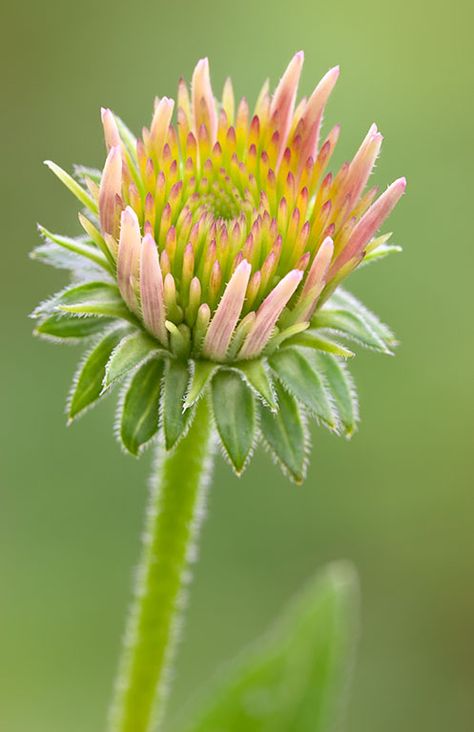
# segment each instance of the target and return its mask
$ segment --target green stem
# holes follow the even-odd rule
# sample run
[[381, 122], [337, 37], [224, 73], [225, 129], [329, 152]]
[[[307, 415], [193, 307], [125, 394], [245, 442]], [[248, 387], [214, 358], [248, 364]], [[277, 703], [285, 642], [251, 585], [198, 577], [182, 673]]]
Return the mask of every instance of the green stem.
[[150, 732], [162, 717], [164, 699], [166, 695], [166, 677], [172, 658], [178, 616], [182, 605], [182, 591], [202, 517], [211, 456], [211, 423], [208, 404], [204, 398], [198, 404], [193, 422], [187, 434], [171, 454], [165, 454], [160, 446], [151, 482], [151, 495], [142, 555], [125, 639], [122, 659], [111, 713], [110, 732]]

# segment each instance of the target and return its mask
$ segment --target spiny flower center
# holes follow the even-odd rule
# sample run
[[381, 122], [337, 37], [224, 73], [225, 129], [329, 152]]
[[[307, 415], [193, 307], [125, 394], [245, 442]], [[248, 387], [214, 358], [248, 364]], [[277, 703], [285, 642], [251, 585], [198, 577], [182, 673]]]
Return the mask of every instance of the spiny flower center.
[[297, 86], [304, 56], [300, 53], [295, 55], [272, 97], [264, 84], [252, 117], [245, 99], [236, 108], [231, 83], [226, 81], [221, 105], [216, 102], [211, 88], [207, 58], [197, 63], [190, 93], [183, 81], [178, 88], [177, 126], [172, 125], [174, 102], [166, 97], [156, 101], [151, 127], [144, 129], [142, 139], [132, 143], [109, 110], [103, 110], [103, 121], [109, 153], [101, 180], [98, 203], [101, 233], [117, 264], [117, 280], [123, 299], [145, 326], [166, 347], [190, 356], [220, 360], [251, 359], [262, 353], [272, 339], [288, 329], [307, 328], [316, 309], [344, 276], [355, 268], [368, 250], [382, 243], [372, 237], [404, 191], [404, 178], [397, 181], [376, 201], [376, 188], [363, 193], [383, 139], [374, 124], [351, 163], [344, 164], [337, 175], [324, 174], [340, 134], [338, 125], [320, 142], [323, 109], [339, 75], [338, 67], [330, 70], [317, 86], [312, 96], [295, 107]]

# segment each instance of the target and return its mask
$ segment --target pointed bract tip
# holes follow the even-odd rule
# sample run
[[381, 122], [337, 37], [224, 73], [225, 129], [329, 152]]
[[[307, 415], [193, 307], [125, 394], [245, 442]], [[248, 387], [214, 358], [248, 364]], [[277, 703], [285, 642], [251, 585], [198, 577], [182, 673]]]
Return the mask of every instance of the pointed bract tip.
[[128, 222], [138, 224], [138, 218], [136, 213], [132, 207], [128, 205], [121, 213], [121, 220], [122, 224]]
[[195, 67], [195, 71], [202, 70], [209, 70], [209, 62], [208, 57], [204, 57], [200, 59], [199, 59]]
[[323, 251], [325, 252], [330, 250], [332, 253], [334, 250], [334, 244], [333, 239], [329, 236], [327, 236], [324, 240], [320, 247], [319, 251]]
[[251, 264], [245, 259], [243, 259], [238, 265], [235, 270], [234, 274], [238, 272], [241, 273], [247, 273], [251, 271]]
[[151, 245], [156, 247], [156, 243], [154, 238], [153, 236], [150, 232], [146, 232], [143, 237], [142, 241], [142, 245], [145, 246], [149, 246]]

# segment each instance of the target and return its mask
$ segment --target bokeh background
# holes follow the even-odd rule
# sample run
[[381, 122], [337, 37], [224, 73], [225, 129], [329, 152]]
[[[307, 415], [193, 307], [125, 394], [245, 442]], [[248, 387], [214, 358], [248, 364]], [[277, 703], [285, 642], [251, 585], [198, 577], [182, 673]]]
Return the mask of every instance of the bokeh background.
[[351, 155], [374, 119], [385, 135], [385, 147], [374, 178], [383, 186], [405, 173], [410, 188], [389, 223], [405, 253], [354, 275], [351, 288], [396, 329], [403, 342], [395, 360], [363, 352], [353, 365], [361, 394], [363, 420], [359, 434], [348, 444], [318, 430], [309, 477], [303, 488], [289, 486], [265, 456], [259, 456], [240, 482], [218, 461], [171, 706], [173, 713], [221, 663], [263, 630], [295, 590], [326, 560], [349, 557], [359, 569], [363, 593], [362, 633], [347, 726], [349, 732], [471, 731], [474, 717], [474, 497], [472, 289], [473, 105], [472, 6], [468, 0], [335, 3], [273, 0], [149, 2], [114, 0], [67, 2], [25, 0], [4, 9], [0, 44], [2, 168], [1, 343], [0, 694], [0, 728], [6, 732], [93, 732], [102, 730], [138, 547], [150, 454], [138, 463], [122, 455], [112, 437], [113, 399], [67, 431], [62, 408], [79, 351], [34, 341], [27, 315], [39, 300], [64, 284], [64, 277], [26, 259], [36, 240], [35, 221], [57, 231], [78, 233], [75, 201], [41, 164], [49, 156], [67, 169], [75, 162], [101, 166], [104, 154], [99, 118], [100, 104], [110, 105], [136, 129], [150, 118], [153, 94], [173, 95], [179, 75], [190, 77], [196, 59], [209, 55], [216, 91], [231, 73], [237, 91], [253, 100], [266, 74], [275, 82], [296, 49], [307, 51], [302, 89], [306, 94], [329, 67], [340, 62], [343, 71], [326, 120], [344, 123], [336, 163]]

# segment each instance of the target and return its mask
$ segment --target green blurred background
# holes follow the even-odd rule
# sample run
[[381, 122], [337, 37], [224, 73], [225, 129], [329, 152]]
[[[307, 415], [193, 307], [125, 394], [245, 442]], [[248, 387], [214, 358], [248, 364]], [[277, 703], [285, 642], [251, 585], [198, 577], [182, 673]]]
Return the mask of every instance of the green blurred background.
[[275, 82], [295, 50], [307, 51], [302, 89], [306, 94], [329, 67], [340, 62], [343, 72], [326, 117], [343, 123], [337, 163], [351, 155], [374, 119], [385, 135], [385, 147], [374, 178], [382, 185], [405, 173], [409, 190], [389, 223], [405, 253], [354, 275], [351, 288], [396, 329], [403, 342], [395, 360], [363, 352], [353, 365], [361, 393], [363, 422], [352, 444], [317, 431], [309, 477], [303, 488], [291, 487], [261, 454], [239, 483], [219, 459], [171, 705], [175, 711], [216, 668], [265, 628], [287, 599], [324, 561], [344, 557], [354, 560], [364, 589], [362, 634], [348, 722], [349, 732], [469, 732], [474, 720], [474, 571], [472, 266], [473, 241], [467, 213], [472, 210], [473, 112], [472, 4], [466, 0], [452, 2], [330, 3], [243, 0], [237, 3], [199, 2], [38, 2], [27, 0], [5, 8], [0, 46], [3, 236], [1, 303], [1, 478], [0, 729], [8, 732], [93, 732], [102, 730], [138, 547], [150, 454], [138, 463], [122, 455], [112, 436], [113, 399], [71, 429], [64, 428], [63, 403], [79, 351], [34, 341], [27, 315], [38, 301], [63, 285], [64, 277], [26, 259], [36, 240], [35, 221], [59, 232], [78, 233], [75, 201], [41, 164], [49, 156], [67, 169], [75, 162], [100, 166], [104, 157], [98, 107], [109, 104], [137, 130], [150, 118], [153, 94], [173, 96], [179, 75], [190, 77], [196, 59], [209, 55], [216, 91], [231, 73], [237, 91], [253, 100], [266, 74]]

